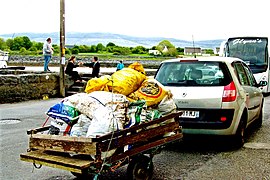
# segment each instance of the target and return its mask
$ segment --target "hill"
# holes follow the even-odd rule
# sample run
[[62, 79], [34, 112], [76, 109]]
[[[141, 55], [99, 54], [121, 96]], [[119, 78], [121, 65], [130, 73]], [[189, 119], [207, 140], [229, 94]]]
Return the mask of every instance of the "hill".
[[[168, 40], [176, 47], [182, 47], [180, 48], [189, 47], [193, 47], [193, 41], [178, 40], [180, 39], [161, 37], [137, 37], [117, 34], [107, 33], [90, 33], [70, 32], [66, 32], [66, 45], [96, 45], [99, 43], [106, 45], [111, 42], [119, 46], [132, 47], [138, 46], [142, 46], [150, 48], [156, 45], [163, 40]], [[51, 37], [53, 39], [53, 43], [59, 44], [59, 33], [55, 32], [56, 33], [26, 33], [8, 34], [4, 34], [0, 35], [1, 38], [8, 39], [13, 37], [21, 36], [25, 36], [29, 37], [31, 41], [44, 42], [47, 37]], [[224, 40], [220, 39], [215, 40], [194, 41], [194, 47], [209, 48], [213, 49], [220, 46], [220, 43]]]

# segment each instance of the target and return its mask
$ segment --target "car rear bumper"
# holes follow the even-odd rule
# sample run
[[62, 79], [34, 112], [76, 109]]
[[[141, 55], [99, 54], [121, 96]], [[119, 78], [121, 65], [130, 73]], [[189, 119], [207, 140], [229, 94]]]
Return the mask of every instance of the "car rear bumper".
[[[234, 109], [193, 109], [191, 110], [194, 111], [199, 111], [199, 115], [200, 114], [198, 118], [180, 118], [180, 123], [183, 129], [184, 134], [185, 133], [196, 134], [230, 134], [229, 129], [230, 128], [233, 121], [234, 113]], [[186, 109], [182, 109], [180, 110], [184, 110]], [[190, 111], [191, 109], [187, 109]]]

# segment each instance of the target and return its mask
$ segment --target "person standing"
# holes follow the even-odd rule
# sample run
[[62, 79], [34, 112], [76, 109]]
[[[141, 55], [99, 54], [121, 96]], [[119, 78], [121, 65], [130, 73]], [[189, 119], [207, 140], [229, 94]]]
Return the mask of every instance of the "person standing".
[[91, 63], [85, 63], [82, 65], [89, 67], [93, 68], [92, 69], [92, 77], [97, 77], [98, 79], [100, 70], [100, 64], [98, 60], [98, 57], [94, 56]]
[[54, 50], [51, 44], [52, 41], [51, 38], [47, 38], [45, 44], [44, 42], [43, 47], [44, 63], [44, 71], [50, 71], [48, 67], [50, 61], [53, 53], [53, 49]]
[[82, 64], [81, 62], [77, 64], [75, 64], [76, 60], [76, 57], [75, 56], [71, 56], [69, 60], [65, 70], [65, 74], [66, 74], [72, 77], [72, 79], [76, 82], [84, 82], [78, 72], [73, 70], [74, 68], [78, 67]]
[[122, 60], [121, 59], [117, 65], [116, 70], [117, 71], [118, 71], [124, 68], [124, 65]]

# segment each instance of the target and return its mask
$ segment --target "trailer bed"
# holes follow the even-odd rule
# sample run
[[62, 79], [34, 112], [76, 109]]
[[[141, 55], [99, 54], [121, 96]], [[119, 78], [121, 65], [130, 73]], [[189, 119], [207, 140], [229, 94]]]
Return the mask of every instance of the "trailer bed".
[[20, 160], [33, 163], [35, 167], [39, 165], [43, 165], [55, 168], [63, 169], [75, 173], [82, 174], [95, 173], [100, 173], [104, 168], [103, 166], [105, 162], [110, 165], [109, 170], [129, 163], [132, 159], [136, 159], [143, 154], [148, 154], [151, 158], [161, 150], [167, 143], [182, 139], [182, 129], [179, 123], [179, 117], [183, 112], [176, 112], [155, 120], [138, 125], [125, 129], [113, 132], [96, 138], [78, 137], [63, 136], [57, 135], [39, 134], [48, 130], [48, 127], [38, 128], [27, 131], [30, 136], [29, 139], [29, 148], [27, 152], [20, 154]]

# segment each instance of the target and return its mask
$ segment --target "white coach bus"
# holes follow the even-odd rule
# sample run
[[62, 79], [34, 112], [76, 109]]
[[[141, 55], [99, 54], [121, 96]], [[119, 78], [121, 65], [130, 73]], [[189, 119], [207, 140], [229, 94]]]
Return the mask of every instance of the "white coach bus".
[[258, 83], [263, 80], [263, 81], [267, 81], [268, 85], [261, 88], [264, 93], [269, 93], [270, 91], [270, 76], [269, 72], [270, 68], [269, 63], [269, 54], [268, 37], [266, 37], [244, 36], [246, 37], [232, 37], [230, 38], [226, 41], [221, 43], [220, 50], [220, 56], [231, 57], [237, 57], [245, 61], [252, 71]]

